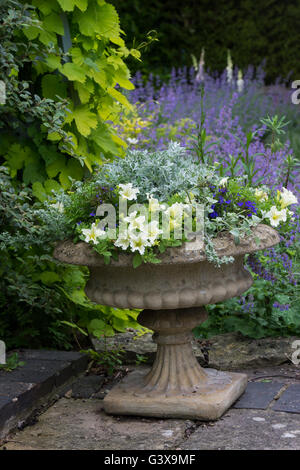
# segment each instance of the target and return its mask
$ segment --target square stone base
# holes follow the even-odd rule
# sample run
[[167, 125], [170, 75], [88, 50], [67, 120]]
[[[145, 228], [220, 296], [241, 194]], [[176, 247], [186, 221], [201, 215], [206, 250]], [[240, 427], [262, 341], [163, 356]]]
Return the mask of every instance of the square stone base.
[[142, 382], [144, 376], [149, 370], [137, 370], [130, 373], [116, 386], [108, 393], [104, 400], [104, 409], [108, 414], [121, 415], [129, 415], [168, 418], [177, 418], [208, 421], [220, 418], [226, 411], [241, 395], [245, 391], [247, 384], [247, 375], [239, 373], [227, 372], [219, 372], [212, 369], [203, 369], [210, 375], [207, 383], [202, 385], [199, 391], [186, 395], [180, 394], [172, 396], [150, 394], [139, 394], [135, 391]]

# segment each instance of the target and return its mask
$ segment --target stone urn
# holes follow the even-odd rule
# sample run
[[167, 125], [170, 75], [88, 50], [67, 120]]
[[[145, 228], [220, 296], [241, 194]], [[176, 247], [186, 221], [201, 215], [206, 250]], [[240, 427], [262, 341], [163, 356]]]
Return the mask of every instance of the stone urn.
[[138, 318], [139, 323], [154, 331], [153, 340], [157, 345], [157, 352], [153, 366], [148, 372], [137, 370], [130, 373], [108, 393], [104, 400], [104, 408], [107, 413], [121, 415], [131, 415], [208, 420], [218, 419], [237, 399], [245, 390], [247, 383], [247, 375], [201, 368], [193, 353], [191, 343], [192, 329], [206, 320], [207, 314], [204, 306], [222, 301], [241, 294], [251, 286], [253, 281], [250, 274], [244, 266], [244, 254], [271, 247], [279, 242], [279, 236], [275, 230], [265, 225], [258, 225], [253, 231], [253, 235], [242, 240], [239, 245], [235, 244], [231, 235], [222, 234], [214, 240], [215, 249], [219, 256], [233, 256], [234, 262], [216, 267], [207, 260], [203, 248], [187, 248], [188, 243], [176, 248], [171, 248], [161, 256], [161, 264], [143, 264], [136, 268], [132, 266], [132, 254], [120, 254], [118, 261], [113, 260], [106, 266], [102, 257], [93, 250], [91, 246], [83, 242], [74, 245], [71, 241], [64, 241], [56, 247], [54, 255], [58, 260], [66, 263], [89, 266], [90, 278], [86, 286], [86, 295], [96, 303], [113, 307], [135, 309], [143, 309]]

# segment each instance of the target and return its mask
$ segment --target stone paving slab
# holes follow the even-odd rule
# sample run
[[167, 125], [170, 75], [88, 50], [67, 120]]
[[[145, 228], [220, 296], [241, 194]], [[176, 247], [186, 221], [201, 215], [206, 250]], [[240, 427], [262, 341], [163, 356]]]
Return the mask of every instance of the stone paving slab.
[[19, 358], [26, 364], [10, 372], [0, 371], [0, 439], [4, 438], [7, 433], [27, 420], [34, 411], [52, 395], [59, 391], [66, 383], [74, 378], [85, 370], [88, 362], [87, 357], [75, 352], [70, 352], [29, 350], [19, 352]]
[[202, 424], [196, 430], [183, 444], [179, 446], [182, 450], [300, 450], [300, 416], [296, 414], [284, 413], [260, 410], [231, 409], [218, 421], [209, 425]]
[[[289, 412], [275, 411], [274, 400], [286, 395], [286, 405], [294, 400], [296, 392], [296, 404], [298, 403], [300, 368], [290, 364], [285, 364], [279, 367], [263, 368], [255, 368], [248, 370], [239, 370], [247, 373], [249, 378], [248, 389], [253, 408], [257, 405], [255, 399], [261, 403], [265, 392], [268, 398], [267, 410], [243, 408], [232, 408], [218, 421], [205, 423], [200, 421], [130, 417], [109, 416], [103, 412], [101, 399], [114, 382], [109, 383], [100, 376], [82, 376], [67, 389], [66, 398], [61, 399], [44, 413], [40, 415], [36, 424], [27, 427], [10, 438], [5, 447], [9, 449], [70, 449], [129, 450], [160, 450], [165, 449], [174, 450], [259, 449], [300, 449], [300, 414]], [[0, 394], [0, 406], [6, 398]], [[80, 399], [80, 397], [92, 397], [88, 399]], [[286, 392], [291, 389], [292, 395]]]
[[[278, 411], [283, 411], [293, 413], [299, 413], [300, 415], [300, 383], [298, 384], [293, 384], [288, 387], [281, 396], [276, 403], [272, 408], [273, 410]], [[300, 421], [300, 416], [299, 419]]]
[[247, 388], [245, 392], [238, 401], [234, 404], [233, 408], [246, 409], [267, 409], [270, 404], [278, 393], [284, 386], [284, 384], [279, 382], [249, 382]]
[[104, 376], [91, 375], [89, 376], [85, 376], [81, 377], [72, 385], [71, 394], [71, 398], [88, 398], [96, 396], [97, 398], [104, 381]]
[[184, 420], [160, 419], [125, 417], [115, 417], [107, 415], [102, 411], [102, 402], [98, 400], [77, 400], [63, 398], [40, 416], [38, 424], [26, 428], [5, 444], [5, 448], [11, 450], [15, 449], [22, 450], [70, 450], [74, 449], [83, 450], [160, 450], [174, 448], [185, 438], [186, 430], [192, 426], [192, 422]]

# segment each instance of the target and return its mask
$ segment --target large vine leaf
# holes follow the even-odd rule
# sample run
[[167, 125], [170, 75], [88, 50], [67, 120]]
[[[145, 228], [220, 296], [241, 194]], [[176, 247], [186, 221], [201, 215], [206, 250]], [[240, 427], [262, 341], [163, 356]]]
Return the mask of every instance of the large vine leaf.
[[60, 71], [71, 81], [79, 81], [80, 83], [84, 83], [86, 78], [86, 74], [85, 73], [80, 66], [70, 62], [66, 62], [61, 68]]
[[96, 114], [90, 111], [89, 107], [86, 105], [81, 105], [74, 109], [73, 114], [74, 119], [78, 130], [82, 135], [86, 137], [90, 134], [91, 130], [96, 128], [98, 124], [98, 120]]
[[85, 11], [87, 7], [88, 3], [88, 0], [57, 0], [63, 11], [73, 11], [76, 6], [82, 11]]

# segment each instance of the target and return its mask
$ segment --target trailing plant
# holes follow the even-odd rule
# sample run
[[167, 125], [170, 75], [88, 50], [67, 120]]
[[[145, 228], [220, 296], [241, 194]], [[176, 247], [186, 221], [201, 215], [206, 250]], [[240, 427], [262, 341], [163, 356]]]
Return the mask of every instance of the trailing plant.
[[[200, 214], [196, 211], [202, 209], [206, 253], [208, 260], [218, 265], [233, 260], [227, 257], [219, 258], [214, 250], [213, 239], [223, 232], [230, 234], [237, 245], [243, 237], [252, 234], [251, 229], [262, 221], [276, 227], [283, 225], [288, 227], [294, 213], [287, 208], [298, 201], [292, 192], [284, 188], [275, 194], [266, 186], [252, 186], [253, 181], [247, 174], [243, 177], [220, 177], [215, 165], [206, 165], [196, 161], [188, 155], [187, 151], [177, 143], [171, 143], [166, 150], [154, 152], [142, 151], [128, 151], [125, 159], [119, 159], [102, 167], [91, 182], [83, 184], [77, 183], [70, 194], [57, 195], [57, 202], [46, 206], [45, 216], [41, 210], [41, 218], [51, 224], [59, 223], [63, 231], [56, 236], [70, 236], [76, 241], [82, 240], [91, 245], [109, 263], [111, 258], [117, 259], [120, 252], [133, 253], [133, 266], [137, 267], [143, 262], [160, 263], [159, 254], [164, 252], [168, 247], [178, 246], [192, 238], [194, 231], [200, 229], [196, 222]], [[185, 221], [189, 215], [191, 222], [189, 233], [183, 230]], [[111, 218], [99, 218], [108, 212]], [[97, 211], [103, 207], [103, 213]]]

